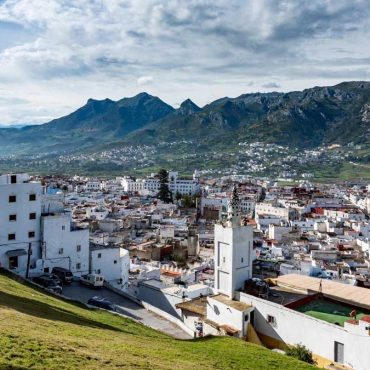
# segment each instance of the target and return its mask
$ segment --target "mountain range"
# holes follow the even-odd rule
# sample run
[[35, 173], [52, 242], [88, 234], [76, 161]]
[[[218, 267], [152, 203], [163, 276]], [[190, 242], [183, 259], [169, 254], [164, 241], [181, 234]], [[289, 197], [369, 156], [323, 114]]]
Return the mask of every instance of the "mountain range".
[[41, 155], [56, 155], [72, 153], [87, 153], [118, 147], [134, 145], [154, 145], [165, 142], [191, 141], [201, 143], [203, 150], [217, 148], [220, 152], [231, 150], [241, 142], [253, 142], [272, 143], [303, 148], [313, 148], [324, 145], [335, 144], [366, 144], [370, 142], [370, 82], [362, 81], [345, 82], [329, 87], [315, 87], [304, 90], [285, 93], [279, 92], [244, 94], [235, 98], [221, 98], [201, 108], [187, 98], [177, 110], [157, 97], [145, 93], [115, 101], [109, 99], [99, 100], [89, 99], [85, 105], [69, 115], [56, 119], [41, 125], [18, 128], [0, 128], [0, 155], [27, 156], [37, 153]]

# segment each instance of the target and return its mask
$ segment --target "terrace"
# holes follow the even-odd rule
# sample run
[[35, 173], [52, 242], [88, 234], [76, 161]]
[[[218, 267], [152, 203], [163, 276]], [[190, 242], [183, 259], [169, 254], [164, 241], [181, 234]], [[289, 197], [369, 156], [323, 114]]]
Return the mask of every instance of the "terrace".
[[367, 298], [370, 291], [366, 289], [351, 286], [343, 283], [339, 283], [310, 277], [291, 274], [282, 276], [276, 279], [270, 279], [273, 284], [269, 289], [268, 300], [281, 304], [286, 307], [305, 314], [314, 318], [344, 327], [345, 322], [356, 323], [365, 316], [370, 314], [369, 301]]
[[316, 294], [318, 295], [310, 296], [313, 299], [305, 302], [301, 305], [299, 305], [300, 301], [297, 301], [286, 307], [292, 308], [309, 316], [334, 324], [338, 325], [343, 327], [345, 322], [352, 320], [359, 320], [364, 316], [370, 314], [367, 311], [358, 307], [350, 306], [342, 303], [338, 301], [331, 300], [326, 298], [320, 294]]

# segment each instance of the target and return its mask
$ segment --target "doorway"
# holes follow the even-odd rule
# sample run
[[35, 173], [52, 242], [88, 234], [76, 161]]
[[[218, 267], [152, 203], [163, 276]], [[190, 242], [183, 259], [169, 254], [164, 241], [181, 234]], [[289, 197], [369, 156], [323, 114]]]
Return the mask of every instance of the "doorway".
[[252, 325], [253, 327], [254, 325], [254, 318], [255, 314], [254, 310], [250, 312], [250, 322]]
[[334, 344], [334, 361], [338, 363], [344, 363], [344, 344], [335, 341]]

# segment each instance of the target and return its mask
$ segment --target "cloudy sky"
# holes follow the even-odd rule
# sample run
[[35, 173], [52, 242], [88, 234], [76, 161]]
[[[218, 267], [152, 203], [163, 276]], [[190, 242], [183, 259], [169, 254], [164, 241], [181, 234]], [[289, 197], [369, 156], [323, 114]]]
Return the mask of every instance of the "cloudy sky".
[[87, 0], [0, 0], [0, 124], [41, 123], [68, 113], [84, 104], [88, 98], [102, 99], [108, 97], [115, 100], [145, 91], [158, 96], [175, 107], [189, 97], [201, 106], [222, 96], [237, 96], [243, 93], [259, 91], [287, 91], [321, 85], [330, 85], [345, 80], [370, 80], [370, 0], [290, 0]]

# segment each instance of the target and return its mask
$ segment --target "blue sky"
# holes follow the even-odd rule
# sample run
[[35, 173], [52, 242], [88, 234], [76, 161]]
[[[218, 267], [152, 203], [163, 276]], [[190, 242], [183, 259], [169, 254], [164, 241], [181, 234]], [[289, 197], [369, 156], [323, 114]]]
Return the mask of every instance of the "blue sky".
[[71, 112], [85, 103], [88, 98], [102, 99], [107, 97], [115, 100], [144, 91], [160, 97], [175, 107], [188, 97], [201, 106], [222, 96], [236, 96], [243, 93], [259, 91], [287, 91], [307, 88], [317, 85], [330, 85], [346, 80], [370, 80], [370, 1], [364, 0], [290, 0], [212, 0], [176, 0], [111, 0], [107, 1], [87, 0], [0, 0], [0, 124], [42, 123]]

